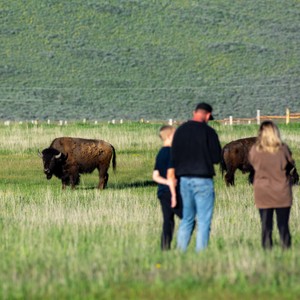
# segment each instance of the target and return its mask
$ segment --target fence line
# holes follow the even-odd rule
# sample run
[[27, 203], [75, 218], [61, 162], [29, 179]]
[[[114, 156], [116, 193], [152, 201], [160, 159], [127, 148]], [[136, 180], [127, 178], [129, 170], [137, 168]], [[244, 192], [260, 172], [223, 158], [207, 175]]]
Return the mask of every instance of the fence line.
[[[179, 125], [185, 121], [172, 119], [164, 120], [144, 120], [146, 119], [134, 120], [121, 119], [117, 120], [116, 119], [108, 120], [89, 120], [85, 119], [79, 120], [50, 120], [50, 119], [42, 121], [37, 119], [29, 121], [19, 121], [3, 120], [0, 124], [7, 126], [15, 124], [27, 124], [38, 125], [45, 124], [50, 125], [66, 126], [73, 123], [76, 123], [100, 125], [101, 123], [116, 124], [122, 124], [128, 122], [153, 123], [167, 123], [170, 125]], [[233, 116], [215, 121], [224, 125], [231, 125], [254, 124], [259, 124], [265, 120], [272, 120], [276, 122], [285, 122], [287, 125], [291, 122], [300, 122], [300, 112], [294, 113], [290, 113], [289, 109], [286, 109], [286, 114], [281, 116], [275, 115], [260, 115], [260, 110], [257, 110], [257, 114], [256, 117], [248, 118], [234, 118]]]
[[258, 109], [257, 112], [257, 116], [252, 118], [233, 118], [233, 116], [229, 116], [228, 118], [224, 118], [223, 120], [217, 120], [224, 125], [228, 125], [249, 124], [260, 124], [262, 121], [267, 120], [272, 120], [278, 122], [284, 122], [288, 125], [291, 121], [296, 122], [300, 122], [300, 112], [298, 113], [290, 113], [289, 109], [287, 107], [286, 112], [286, 114], [281, 116], [275, 115], [260, 115], [260, 111]]

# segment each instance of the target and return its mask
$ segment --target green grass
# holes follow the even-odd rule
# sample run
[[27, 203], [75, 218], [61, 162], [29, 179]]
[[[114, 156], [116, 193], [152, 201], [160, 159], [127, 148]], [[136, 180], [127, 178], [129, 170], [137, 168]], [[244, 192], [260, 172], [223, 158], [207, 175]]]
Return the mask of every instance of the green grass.
[[[181, 254], [174, 249], [167, 253], [160, 253], [161, 212], [156, 195], [156, 187], [151, 181], [151, 177], [155, 156], [161, 144], [157, 134], [160, 124], [148, 124], [130, 123], [115, 125], [102, 123], [97, 125], [85, 125], [77, 123], [68, 126], [28, 125], [0, 126], [0, 254], [1, 258], [0, 279], [0, 299], [205, 299], [298, 299], [300, 292], [299, 272], [300, 263], [299, 187], [294, 187], [294, 201], [290, 223], [294, 247], [289, 251], [281, 252], [277, 230], [274, 231], [275, 246], [272, 252], [265, 252], [261, 249], [259, 216], [254, 206], [252, 187], [247, 184], [247, 176], [237, 172], [236, 188], [226, 188], [217, 166], [215, 179], [216, 193], [216, 204], [209, 248], [200, 254], [194, 253], [195, 235], [186, 254]], [[76, 190], [61, 191], [61, 183], [57, 178], [47, 181], [42, 171], [42, 163], [36, 152], [48, 146], [54, 137], [66, 135], [106, 139], [115, 146], [117, 153], [117, 173], [110, 172], [108, 187], [104, 192], [96, 190], [97, 174], [83, 175], [81, 183]], [[256, 135], [257, 125], [223, 126], [213, 122], [223, 145], [235, 138]], [[300, 141], [297, 135], [299, 124], [279, 125], [282, 135], [291, 147], [298, 166], [300, 162]]]
[[0, 65], [0, 119], [25, 120], [38, 119], [65, 120], [77, 120], [83, 118], [100, 120], [119, 119], [139, 120], [139, 118], [165, 120], [171, 118], [185, 121], [197, 102], [204, 100], [213, 103], [216, 117], [220, 119], [232, 115], [236, 117], [255, 117], [257, 108], [261, 110], [261, 115], [284, 114], [287, 106], [294, 112], [300, 111], [299, 88], [298, 78], [300, 73], [299, 56], [299, 0], [232, 1], [226, 0], [184, 1], [148, 1], [144, 0], [124, 1], [97, 1], [3, 0], [0, 5], [1, 36]]

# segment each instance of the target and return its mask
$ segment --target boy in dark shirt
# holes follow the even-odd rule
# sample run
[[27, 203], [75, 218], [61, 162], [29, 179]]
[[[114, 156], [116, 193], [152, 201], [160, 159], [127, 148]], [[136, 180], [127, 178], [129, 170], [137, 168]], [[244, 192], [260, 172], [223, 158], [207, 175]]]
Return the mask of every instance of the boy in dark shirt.
[[[163, 218], [163, 222], [161, 240], [161, 250], [169, 250], [171, 247], [171, 242], [173, 237], [174, 227], [175, 226], [174, 217], [175, 213], [181, 220], [182, 216], [182, 210], [181, 199], [182, 198], [178, 197], [179, 193], [177, 193], [177, 198], [176, 200], [172, 198], [170, 188], [174, 188], [174, 185], [167, 179], [168, 175], [168, 170], [172, 167], [170, 163], [171, 161], [171, 146], [175, 129], [174, 127], [167, 125], [161, 127], [159, 135], [163, 142], [163, 146], [160, 150], [157, 155], [152, 177], [154, 181], [158, 183], [157, 195], [161, 205]], [[171, 197], [172, 199], [173, 203], [171, 203]]]

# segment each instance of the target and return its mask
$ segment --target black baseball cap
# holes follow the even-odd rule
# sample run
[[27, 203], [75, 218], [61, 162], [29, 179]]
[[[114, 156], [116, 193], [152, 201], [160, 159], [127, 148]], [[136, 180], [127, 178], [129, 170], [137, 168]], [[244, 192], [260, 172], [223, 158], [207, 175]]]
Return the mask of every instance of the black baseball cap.
[[210, 104], [203, 102], [202, 102], [198, 104], [197, 105], [195, 109], [195, 111], [199, 110], [200, 109], [204, 110], [210, 113], [211, 113], [209, 120], [214, 120], [214, 117], [212, 115], [213, 108], [212, 107]]

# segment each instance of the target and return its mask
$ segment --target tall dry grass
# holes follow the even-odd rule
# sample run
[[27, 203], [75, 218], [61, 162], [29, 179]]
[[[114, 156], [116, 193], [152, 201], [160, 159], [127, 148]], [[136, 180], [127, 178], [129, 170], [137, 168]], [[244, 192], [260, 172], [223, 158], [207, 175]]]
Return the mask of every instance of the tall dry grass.
[[[293, 238], [293, 248], [283, 253], [280, 248], [277, 230], [274, 231], [275, 246], [273, 251], [265, 252], [261, 249], [259, 216], [254, 206], [252, 187], [248, 185], [246, 175], [237, 172], [236, 188], [227, 188], [218, 170], [215, 180], [216, 201], [209, 248], [201, 254], [194, 253], [195, 241], [194, 235], [187, 253], [181, 254], [174, 249], [166, 254], [160, 252], [161, 215], [160, 208], [156, 196], [156, 186], [150, 182], [154, 158], [160, 144], [157, 134], [158, 125], [133, 124], [115, 127], [106, 124], [98, 127], [75, 125], [66, 128], [48, 127], [41, 128], [18, 126], [11, 128], [1, 127], [0, 158], [1, 165], [0, 178], [0, 250], [1, 260], [0, 283], [0, 299], [29, 298], [90, 299], [137, 298], [147, 299], [158, 298], [196, 298], [200, 296], [216, 298], [242, 296], [282, 295], [287, 298], [294, 298], [299, 291], [300, 250], [299, 203], [299, 187], [294, 187], [294, 204], [292, 209], [290, 226]], [[118, 174], [111, 174], [108, 189], [103, 191], [95, 190], [97, 174], [82, 176], [82, 183], [75, 191], [67, 190], [62, 192], [59, 180], [46, 181], [41, 169], [41, 163], [34, 150], [48, 144], [50, 139], [61, 135], [88, 137], [105, 136], [107, 140], [116, 145], [119, 165]], [[258, 127], [216, 127], [223, 144], [232, 139], [254, 134]], [[282, 132], [286, 139], [292, 140], [297, 162], [300, 158], [297, 149], [300, 145], [293, 137], [298, 131], [283, 128]], [[174, 292], [166, 293], [166, 288]], [[176, 231], [179, 223], [176, 219]]]

